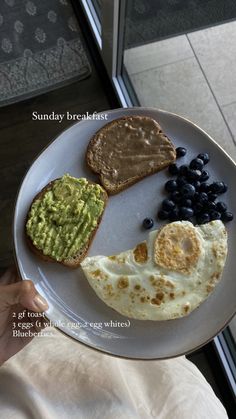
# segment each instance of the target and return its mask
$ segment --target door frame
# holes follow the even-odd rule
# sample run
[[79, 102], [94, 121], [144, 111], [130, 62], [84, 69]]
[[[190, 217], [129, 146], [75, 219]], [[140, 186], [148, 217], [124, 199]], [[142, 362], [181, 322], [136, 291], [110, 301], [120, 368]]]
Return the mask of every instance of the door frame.
[[[122, 75], [123, 49], [126, 5], [126, 0], [100, 0], [101, 6], [101, 10], [102, 22], [97, 23], [99, 19], [94, 6], [91, 0], [80, 0], [82, 6], [86, 15], [100, 52], [104, 65], [118, 97], [121, 107], [131, 107], [138, 104], [137, 98], [132, 96], [127, 88]], [[125, 74], [125, 78], [127, 79], [129, 75]]]

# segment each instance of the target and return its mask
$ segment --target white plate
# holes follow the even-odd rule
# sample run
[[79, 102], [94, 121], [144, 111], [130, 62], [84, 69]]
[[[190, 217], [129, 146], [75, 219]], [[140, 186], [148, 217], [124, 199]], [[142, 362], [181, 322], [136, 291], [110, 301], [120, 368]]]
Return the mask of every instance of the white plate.
[[[90, 121], [84, 120], [74, 125], [65, 131], [43, 151], [32, 165], [24, 179], [17, 198], [14, 220], [14, 245], [19, 269], [23, 279], [32, 279], [38, 290], [49, 302], [48, 318], [59, 326], [59, 329], [80, 342], [104, 352], [123, 357], [145, 359], [160, 359], [177, 356], [194, 350], [213, 338], [229, 322], [235, 311], [236, 283], [235, 279], [236, 263], [235, 253], [236, 245], [236, 222], [228, 222], [229, 250], [226, 266], [220, 283], [209, 298], [187, 317], [175, 320], [161, 322], [130, 320], [130, 325], [126, 318], [120, 315], [100, 301], [84, 277], [81, 269], [71, 270], [58, 264], [44, 262], [32, 254], [25, 243], [24, 230], [26, 215], [33, 198], [47, 183], [67, 172], [76, 177], [84, 176], [92, 180], [97, 179], [86, 167], [84, 158], [87, 145], [93, 134], [107, 122], [125, 115], [144, 115], [152, 117], [157, 120], [176, 146], [185, 146], [188, 152], [186, 157], [188, 161], [201, 152], [208, 152], [212, 158], [208, 166], [212, 180], [223, 180], [228, 184], [229, 190], [223, 198], [231, 211], [236, 214], [235, 176], [236, 176], [235, 164], [207, 134], [191, 122], [177, 115], [151, 108], [133, 108], [108, 111], [108, 121], [98, 120]], [[119, 194], [110, 198], [101, 223], [88, 255], [113, 254], [134, 247], [137, 243], [145, 239], [148, 233], [140, 227], [143, 219], [148, 216], [156, 219], [157, 208], [163, 198], [163, 185], [168, 178], [167, 169], [143, 180]], [[115, 322], [127, 322], [125, 327], [114, 327]], [[113, 321], [113, 327], [104, 324]], [[159, 228], [159, 223], [155, 223], [155, 228]], [[186, 159], [181, 159], [182, 165]], [[76, 328], [78, 324], [82, 327]]]

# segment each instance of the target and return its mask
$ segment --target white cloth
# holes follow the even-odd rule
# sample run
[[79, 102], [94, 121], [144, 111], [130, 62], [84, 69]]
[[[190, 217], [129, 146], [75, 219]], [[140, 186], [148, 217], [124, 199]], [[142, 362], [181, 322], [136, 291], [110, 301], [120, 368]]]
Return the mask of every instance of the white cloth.
[[68, 338], [53, 328], [44, 329], [53, 333], [51, 337], [37, 337], [21, 351], [0, 367], [0, 418], [7, 419], [106, 419], [147, 419], [151, 418], [166, 419], [224, 419], [228, 417], [224, 408], [205, 379], [197, 368], [184, 357], [162, 361], [133, 361], [120, 359], [105, 355], [84, 346]]

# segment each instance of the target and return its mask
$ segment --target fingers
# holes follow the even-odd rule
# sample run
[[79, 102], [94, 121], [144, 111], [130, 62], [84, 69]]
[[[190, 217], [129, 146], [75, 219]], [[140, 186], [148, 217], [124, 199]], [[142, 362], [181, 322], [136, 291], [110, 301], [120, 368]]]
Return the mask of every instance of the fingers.
[[25, 308], [37, 312], [42, 312], [48, 309], [48, 305], [46, 301], [37, 291], [34, 286], [33, 282], [29, 280], [25, 280], [8, 285], [4, 285], [0, 286], [0, 311], [2, 311], [2, 307], [8, 307], [17, 304], [21, 304]]
[[22, 281], [22, 288], [21, 290], [19, 303], [26, 308], [33, 311], [38, 312], [42, 312], [47, 310], [48, 309], [48, 305], [46, 301], [37, 291], [32, 281], [28, 280], [26, 281]]

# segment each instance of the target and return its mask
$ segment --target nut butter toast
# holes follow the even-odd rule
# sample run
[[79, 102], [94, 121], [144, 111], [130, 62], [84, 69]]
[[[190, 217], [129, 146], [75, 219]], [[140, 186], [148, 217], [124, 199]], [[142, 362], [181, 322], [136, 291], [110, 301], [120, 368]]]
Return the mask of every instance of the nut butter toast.
[[175, 147], [170, 140], [163, 132], [159, 124], [152, 118], [136, 115], [117, 119], [109, 123], [99, 130], [92, 138], [89, 143], [86, 154], [86, 160], [88, 165], [91, 170], [99, 175], [101, 183], [109, 194], [115, 194], [130, 186], [145, 177], [163, 169], [175, 161], [176, 157]]
[[32, 203], [28, 213], [25, 228], [25, 232], [28, 245], [33, 252], [45, 261], [57, 262], [72, 268], [77, 268], [86, 255], [93, 238], [100, 223], [107, 201], [107, 194], [101, 186], [91, 182], [84, 178], [74, 178], [67, 174], [62, 177], [51, 182], [47, 185], [37, 194]]

